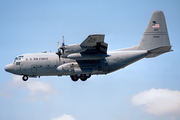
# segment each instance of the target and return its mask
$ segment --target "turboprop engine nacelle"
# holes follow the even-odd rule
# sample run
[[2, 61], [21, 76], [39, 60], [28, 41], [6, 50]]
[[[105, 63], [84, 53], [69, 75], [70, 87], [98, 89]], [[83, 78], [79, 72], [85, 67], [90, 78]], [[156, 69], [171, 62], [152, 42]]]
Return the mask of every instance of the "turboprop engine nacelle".
[[100, 53], [96, 54], [91, 54], [93, 55], [89, 54], [85, 54], [77, 53], [72, 53], [74, 54], [70, 54], [66, 57], [70, 59], [81, 60], [97, 60], [102, 59], [109, 56], [109, 55], [101, 53], [100, 55]]
[[65, 53], [76, 53], [85, 51], [87, 48], [88, 47], [83, 47], [78, 44], [74, 44], [65, 46], [64, 45], [65, 49]]

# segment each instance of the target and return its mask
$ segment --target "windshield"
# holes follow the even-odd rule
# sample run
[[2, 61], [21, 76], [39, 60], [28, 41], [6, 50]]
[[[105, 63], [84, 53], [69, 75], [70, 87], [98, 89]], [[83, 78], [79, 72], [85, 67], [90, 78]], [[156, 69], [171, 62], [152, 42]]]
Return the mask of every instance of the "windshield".
[[17, 60], [23, 60], [24, 57], [23, 56], [19, 56], [15, 58], [14, 61], [15, 62]]

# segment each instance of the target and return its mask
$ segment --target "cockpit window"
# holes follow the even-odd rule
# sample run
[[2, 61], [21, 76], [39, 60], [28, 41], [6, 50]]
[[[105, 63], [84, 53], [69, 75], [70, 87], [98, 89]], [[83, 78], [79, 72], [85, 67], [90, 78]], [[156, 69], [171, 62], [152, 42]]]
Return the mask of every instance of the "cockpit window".
[[17, 58], [16, 56], [15, 61], [18, 60], [18, 56]]
[[15, 58], [14, 62], [17, 60], [23, 60], [24, 56], [19, 56]]

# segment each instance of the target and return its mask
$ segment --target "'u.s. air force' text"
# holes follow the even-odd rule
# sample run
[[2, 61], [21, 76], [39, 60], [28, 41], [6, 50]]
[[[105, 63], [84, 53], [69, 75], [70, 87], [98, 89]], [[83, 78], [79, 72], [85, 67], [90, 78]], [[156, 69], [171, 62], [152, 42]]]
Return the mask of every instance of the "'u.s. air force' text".
[[48, 56], [47, 58], [30, 58], [30, 60], [48, 60]]

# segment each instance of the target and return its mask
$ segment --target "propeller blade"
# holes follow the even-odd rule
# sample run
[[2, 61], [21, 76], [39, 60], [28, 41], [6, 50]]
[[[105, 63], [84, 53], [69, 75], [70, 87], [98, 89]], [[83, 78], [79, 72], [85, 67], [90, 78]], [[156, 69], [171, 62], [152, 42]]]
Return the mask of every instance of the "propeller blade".
[[58, 50], [60, 48], [59, 41], [58, 43]]
[[60, 46], [58, 41], [58, 52], [55, 53], [58, 55], [60, 61], [61, 51]]
[[59, 48], [61, 49], [63, 54], [64, 54], [64, 49], [65, 51], [64, 45], [65, 47], [64, 40], [64, 35], [62, 38], [62, 46]]
[[66, 45], [64, 43], [64, 35], [62, 38], [62, 46]]

